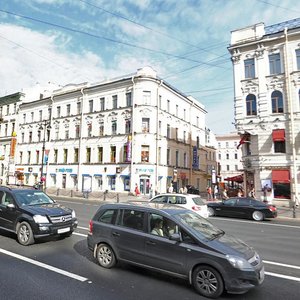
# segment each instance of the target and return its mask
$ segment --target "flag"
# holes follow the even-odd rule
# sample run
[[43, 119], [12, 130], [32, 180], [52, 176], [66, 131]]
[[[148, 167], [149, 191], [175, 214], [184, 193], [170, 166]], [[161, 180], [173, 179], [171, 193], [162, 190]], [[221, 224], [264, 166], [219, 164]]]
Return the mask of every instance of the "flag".
[[243, 135], [238, 145], [237, 144], [237, 149], [239, 149], [239, 147], [247, 141], [249, 140], [250, 135], [247, 133], [243, 134]]

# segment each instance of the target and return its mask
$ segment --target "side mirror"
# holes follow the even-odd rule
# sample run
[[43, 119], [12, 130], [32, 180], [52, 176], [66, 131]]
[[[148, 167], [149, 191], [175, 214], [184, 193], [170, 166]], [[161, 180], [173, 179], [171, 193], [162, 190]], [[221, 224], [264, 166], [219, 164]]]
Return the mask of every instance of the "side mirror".
[[7, 205], [7, 209], [8, 208], [12, 209], [15, 208], [15, 205], [11, 203]]
[[171, 234], [169, 238], [169, 239], [173, 241], [180, 242], [182, 241], [180, 234], [176, 233], [172, 234]]

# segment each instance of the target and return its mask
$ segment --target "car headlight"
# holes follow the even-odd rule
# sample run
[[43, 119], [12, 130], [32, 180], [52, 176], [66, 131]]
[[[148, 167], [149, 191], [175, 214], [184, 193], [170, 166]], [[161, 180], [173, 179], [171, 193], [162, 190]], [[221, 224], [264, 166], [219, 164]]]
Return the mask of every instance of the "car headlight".
[[72, 210], [72, 218], [76, 218], [76, 215], [75, 210]]
[[49, 223], [49, 221], [47, 217], [46, 216], [38, 215], [34, 215], [33, 218], [35, 222], [39, 224], [42, 223]]
[[249, 262], [243, 258], [236, 256], [230, 255], [226, 255], [227, 260], [229, 261], [232, 266], [241, 270], [248, 271], [253, 270], [253, 268]]

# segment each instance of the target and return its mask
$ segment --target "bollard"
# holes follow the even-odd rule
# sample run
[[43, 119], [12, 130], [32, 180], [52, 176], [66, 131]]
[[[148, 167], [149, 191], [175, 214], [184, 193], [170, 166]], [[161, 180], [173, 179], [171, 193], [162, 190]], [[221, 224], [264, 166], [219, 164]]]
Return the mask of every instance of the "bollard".
[[296, 206], [294, 203], [293, 208], [293, 218], [296, 218]]
[[74, 195], [74, 191], [72, 189], [71, 191], [71, 197], [75, 196]]
[[119, 193], [117, 193], [117, 203], [119, 203]]
[[58, 187], [56, 195], [59, 196], [60, 190]]
[[103, 201], [106, 201], [106, 193], [104, 191], [103, 197]]

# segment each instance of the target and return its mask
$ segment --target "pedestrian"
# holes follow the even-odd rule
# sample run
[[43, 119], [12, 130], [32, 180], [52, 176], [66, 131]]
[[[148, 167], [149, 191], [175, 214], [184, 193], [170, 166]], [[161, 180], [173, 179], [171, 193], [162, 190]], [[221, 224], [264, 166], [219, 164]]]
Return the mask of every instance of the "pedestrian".
[[209, 185], [207, 188], [207, 199], [210, 200], [212, 199], [212, 189]]
[[255, 198], [255, 191], [254, 187], [252, 187], [249, 192], [248, 196], [252, 198]]
[[137, 183], [135, 186], [135, 195], [138, 196], [140, 195], [140, 193]]
[[173, 193], [173, 188], [172, 184], [171, 184], [168, 189], [168, 193]]
[[237, 197], [242, 197], [243, 195], [242, 191], [239, 189], [238, 188]]
[[153, 196], [154, 192], [152, 184], [151, 183], [149, 190], [149, 198], [151, 199]]
[[214, 199], [217, 199], [218, 197], [218, 187], [216, 184], [214, 187]]
[[185, 185], [183, 188], [183, 194], [187, 194], [188, 192], [187, 187]]
[[180, 187], [179, 192], [181, 194], [183, 194], [183, 187]]
[[225, 200], [229, 198], [227, 194], [227, 190], [225, 187], [222, 193], [222, 199]]

